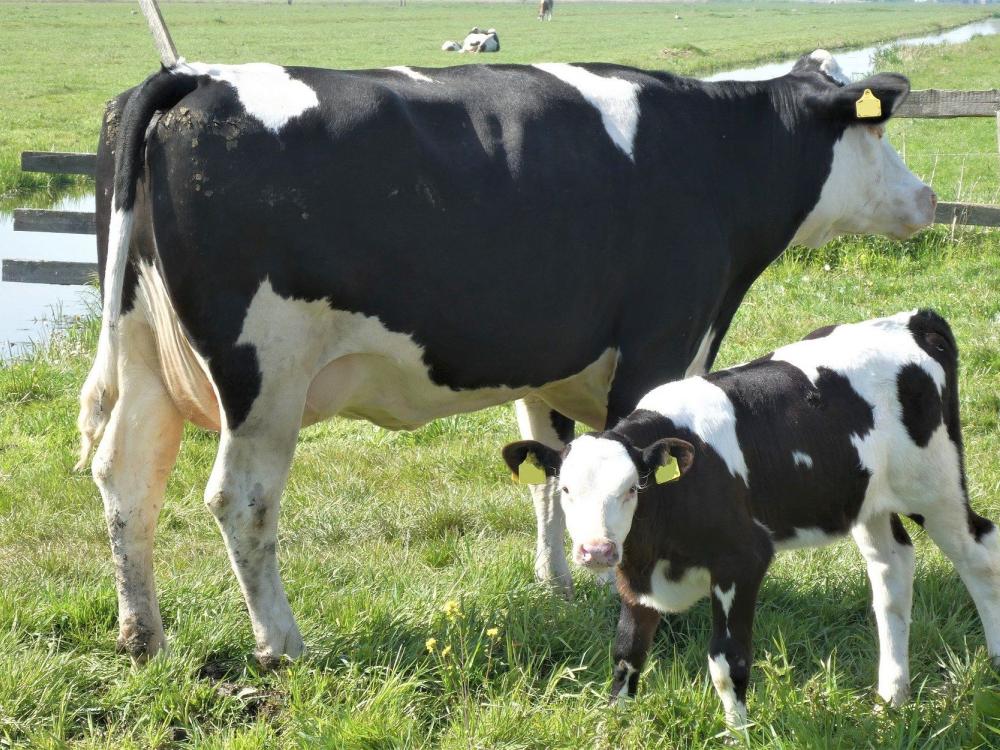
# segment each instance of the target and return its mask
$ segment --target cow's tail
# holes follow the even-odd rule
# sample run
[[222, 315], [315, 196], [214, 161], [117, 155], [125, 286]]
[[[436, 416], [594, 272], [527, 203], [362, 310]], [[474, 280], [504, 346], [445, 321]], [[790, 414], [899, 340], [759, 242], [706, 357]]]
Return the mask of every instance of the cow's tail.
[[100, 439], [109, 420], [119, 392], [119, 323], [122, 305], [125, 272], [128, 260], [138, 177], [143, 167], [146, 132], [156, 112], [169, 109], [197, 86], [196, 77], [176, 69], [164, 69], [148, 78], [135, 90], [124, 108], [115, 146], [114, 186], [111, 203], [107, 253], [102, 286], [103, 295], [102, 322], [95, 361], [82, 389], [80, 398], [81, 406], [77, 424], [81, 437], [81, 449], [77, 469], [85, 468], [95, 443]]

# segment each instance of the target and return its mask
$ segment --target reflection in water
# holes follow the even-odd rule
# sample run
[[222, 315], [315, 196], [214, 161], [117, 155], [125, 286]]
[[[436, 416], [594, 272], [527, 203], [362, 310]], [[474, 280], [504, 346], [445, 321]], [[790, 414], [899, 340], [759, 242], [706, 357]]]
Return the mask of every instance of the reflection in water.
[[[48, 335], [66, 319], [85, 314], [96, 307], [98, 298], [96, 290], [83, 286], [14, 283], [0, 281], [0, 361], [25, 354], [30, 350], [32, 345], [45, 341]], [[96, 262], [95, 237], [88, 235], [24, 232], [14, 232], [12, 214], [0, 213], [0, 259], [46, 260], [88, 262]], [[94, 196], [65, 198], [51, 207], [59, 210], [94, 211]]]
[[[878, 51], [895, 46], [915, 46], [965, 43], [977, 36], [988, 36], [1000, 33], [1000, 19], [989, 19], [984, 21], [972, 23], [941, 33], [889, 42], [860, 49], [840, 51], [831, 50], [844, 73], [849, 79], [853, 80], [865, 77], [871, 72], [873, 55]], [[797, 58], [789, 60], [717, 73], [704, 79], [710, 81], [733, 80], [764, 80], [784, 75], [790, 72]]]

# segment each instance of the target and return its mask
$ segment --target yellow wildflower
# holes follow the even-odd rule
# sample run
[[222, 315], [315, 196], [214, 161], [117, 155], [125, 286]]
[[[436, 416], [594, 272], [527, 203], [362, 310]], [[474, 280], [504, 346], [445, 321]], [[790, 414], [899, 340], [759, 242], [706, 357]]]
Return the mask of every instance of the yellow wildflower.
[[447, 658], [451, 652], [451, 645], [448, 645], [443, 648], [441, 652], [441, 657], [443, 658]]
[[437, 644], [437, 639], [432, 637], [427, 639], [425, 643], [426, 648], [428, 652], [432, 653], [435, 651]]
[[492, 627], [485, 631], [486, 636], [492, 639], [496, 639], [499, 635], [499, 627]]
[[449, 600], [443, 605], [442, 610], [446, 617], [451, 621], [458, 619], [461, 615], [459, 603], [455, 600]]

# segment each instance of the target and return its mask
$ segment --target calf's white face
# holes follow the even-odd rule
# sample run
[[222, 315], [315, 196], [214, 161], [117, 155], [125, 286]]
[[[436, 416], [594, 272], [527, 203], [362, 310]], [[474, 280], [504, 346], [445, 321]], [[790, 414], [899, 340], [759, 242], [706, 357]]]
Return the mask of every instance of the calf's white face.
[[637, 502], [639, 476], [636, 466], [623, 444], [617, 441], [589, 436], [582, 436], [574, 441], [562, 464], [558, 479], [559, 492], [568, 530], [572, 539], [574, 561], [583, 566], [598, 570], [615, 565], [621, 558], [622, 546], [630, 529]]
[[911, 172], [888, 141], [882, 125], [850, 125], [835, 145], [831, 169], [818, 201], [794, 237], [792, 243], [816, 247], [841, 234], [884, 234], [896, 239], [904, 239], [933, 223], [937, 199], [933, 191]]

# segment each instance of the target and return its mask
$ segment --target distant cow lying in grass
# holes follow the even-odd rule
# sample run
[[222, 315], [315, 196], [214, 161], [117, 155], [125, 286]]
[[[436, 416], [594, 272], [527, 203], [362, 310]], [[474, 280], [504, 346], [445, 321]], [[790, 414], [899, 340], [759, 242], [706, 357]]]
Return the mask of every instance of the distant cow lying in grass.
[[492, 28], [484, 31], [475, 26], [464, 39], [461, 45], [453, 41], [446, 41], [442, 44], [441, 51], [452, 51], [477, 53], [482, 52], [498, 52], [500, 48], [499, 38], [496, 30]]
[[776, 549], [826, 544], [850, 531], [867, 562], [880, 641], [879, 695], [896, 706], [908, 699], [908, 640], [915, 556], [898, 513], [919, 522], [956, 566], [980, 613], [991, 657], [1000, 657], [1000, 549], [994, 525], [971, 510], [966, 493], [957, 386], [958, 352], [949, 324], [932, 311], [921, 311], [849, 325], [827, 327], [748, 364], [659, 386], [641, 399], [636, 410], [610, 430], [579, 437], [560, 453], [532, 440], [513, 443], [504, 448], [504, 458], [515, 473], [526, 464], [556, 477], [577, 563], [600, 571], [616, 564], [622, 607], [614, 650], [613, 699], [634, 694], [661, 612], [681, 612], [711, 592], [714, 618], [708, 665], [731, 727], [746, 724], [745, 699], [751, 662], [751, 631], [758, 588]]

